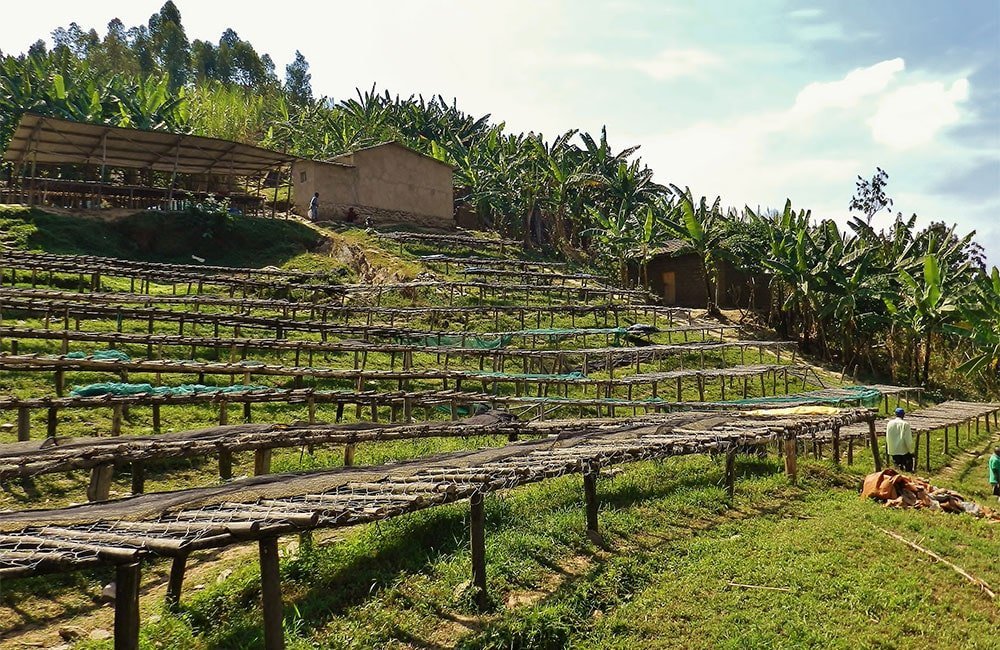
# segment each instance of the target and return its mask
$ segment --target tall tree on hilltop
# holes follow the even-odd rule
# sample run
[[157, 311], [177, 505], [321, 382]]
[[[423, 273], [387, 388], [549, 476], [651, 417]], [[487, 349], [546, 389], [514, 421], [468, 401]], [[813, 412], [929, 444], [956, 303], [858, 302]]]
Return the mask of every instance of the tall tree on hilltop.
[[311, 84], [311, 75], [309, 71], [309, 65], [304, 56], [300, 51], [296, 49], [294, 61], [285, 67], [285, 90], [295, 104], [304, 104], [311, 103], [313, 99]]
[[190, 66], [190, 45], [181, 22], [181, 14], [172, 0], [167, 0], [159, 12], [152, 15], [148, 23], [148, 33], [152, 51], [160, 68], [170, 77], [170, 91], [175, 92], [188, 81]]
[[859, 176], [856, 185], [856, 192], [853, 196], [849, 208], [851, 212], [857, 211], [865, 216], [867, 224], [871, 224], [873, 217], [883, 209], [891, 210], [894, 201], [884, 192], [888, 181], [888, 174], [878, 166], [870, 181]]

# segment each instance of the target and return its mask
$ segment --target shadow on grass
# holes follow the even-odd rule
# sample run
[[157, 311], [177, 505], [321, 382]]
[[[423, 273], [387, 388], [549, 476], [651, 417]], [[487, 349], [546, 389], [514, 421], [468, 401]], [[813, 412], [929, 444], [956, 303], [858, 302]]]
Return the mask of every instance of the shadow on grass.
[[[282, 566], [286, 582], [286, 615], [294, 616], [296, 628], [321, 630], [330, 619], [341, 616], [412, 574], [429, 571], [441, 557], [463, 552], [468, 546], [468, 507], [463, 503], [431, 509], [372, 525], [347, 540], [300, 550], [298, 557]], [[260, 647], [259, 586], [255, 579], [247, 579], [241, 587], [224, 590], [207, 598], [197, 599], [187, 607], [185, 615], [196, 632], [210, 637], [209, 644], [216, 647]], [[621, 480], [603, 483], [600, 490], [602, 508], [623, 509], [684, 490], [711, 489], [719, 485], [720, 463], [707, 471], [683, 469], [670, 480]], [[545, 510], [554, 512], [577, 508], [580, 512], [579, 540], [562, 539], [563, 545], [578, 546], [591, 559], [596, 558], [597, 549], [585, 550], [582, 486], [579, 492], [565, 485], [552, 484], [544, 498]], [[524, 526], [524, 506], [511, 499], [492, 499], [487, 502], [487, 545], [492, 537]], [[532, 561], [562, 576], [562, 585], [574, 585], [578, 579], [543, 552], [528, 552]], [[749, 477], [774, 474], [775, 463], [741, 456], [740, 475]], [[434, 642], [413, 637], [412, 633], [396, 628], [392, 638], [420, 647], [437, 647]], [[458, 622], [474, 633], [479, 625], [463, 619]], [[393, 593], [394, 608], [405, 595]], [[217, 625], [220, 620], [226, 620], [224, 628]], [[567, 587], [559, 587], [556, 597]], [[612, 547], [610, 557], [618, 555]], [[305, 587], [296, 594], [296, 587]], [[460, 610], [468, 605], [459, 603]]]

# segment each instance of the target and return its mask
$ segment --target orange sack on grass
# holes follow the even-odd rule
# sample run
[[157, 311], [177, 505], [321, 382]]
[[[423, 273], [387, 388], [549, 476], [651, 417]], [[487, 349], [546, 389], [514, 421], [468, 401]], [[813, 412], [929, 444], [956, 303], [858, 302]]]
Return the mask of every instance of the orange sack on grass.
[[874, 498], [887, 501], [895, 499], [899, 496], [896, 488], [896, 483], [902, 478], [894, 469], [888, 468], [879, 472], [870, 474], [865, 478], [861, 495], [862, 498]]

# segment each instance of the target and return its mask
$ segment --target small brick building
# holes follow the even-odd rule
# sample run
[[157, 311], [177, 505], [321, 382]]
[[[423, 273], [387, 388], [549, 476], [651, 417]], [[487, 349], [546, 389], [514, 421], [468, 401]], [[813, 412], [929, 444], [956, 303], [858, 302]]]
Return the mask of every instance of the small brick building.
[[[651, 292], [662, 297], [663, 305], [696, 308], [705, 308], [707, 304], [705, 285], [698, 255], [681, 252], [683, 243], [675, 240], [667, 243], [663, 250], [648, 263], [647, 272]], [[724, 259], [718, 262], [718, 274], [716, 286], [716, 304], [723, 309], [767, 309], [770, 301], [769, 278], [763, 274], [754, 276], [746, 273]], [[633, 278], [637, 277], [637, 270], [632, 269]]]
[[319, 220], [345, 220], [352, 217], [361, 224], [370, 216], [377, 225], [411, 225], [426, 229], [447, 230], [455, 228], [454, 211], [453, 170], [450, 165], [395, 142], [388, 142], [339, 156], [326, 161], [310, 160], [295, 160], [292, 169], [294, 205], [300, 214], [307, 215], [309, 204], [315, 192], [319, 193]]

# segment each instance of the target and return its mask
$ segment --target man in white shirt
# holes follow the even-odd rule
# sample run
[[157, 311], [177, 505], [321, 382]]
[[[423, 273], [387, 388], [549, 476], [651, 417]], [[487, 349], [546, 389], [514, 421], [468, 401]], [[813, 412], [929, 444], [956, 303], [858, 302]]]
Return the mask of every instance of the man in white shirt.
[[901, 408], [896, 408], [895, 417], [887, 423], [886, 432], [886, 441], [887, 453], [892, 459], [895, 466], [902, 470], [910, 472], [914, 471], [914, 443], [910, 424], [904, 420], [905, 411]]

